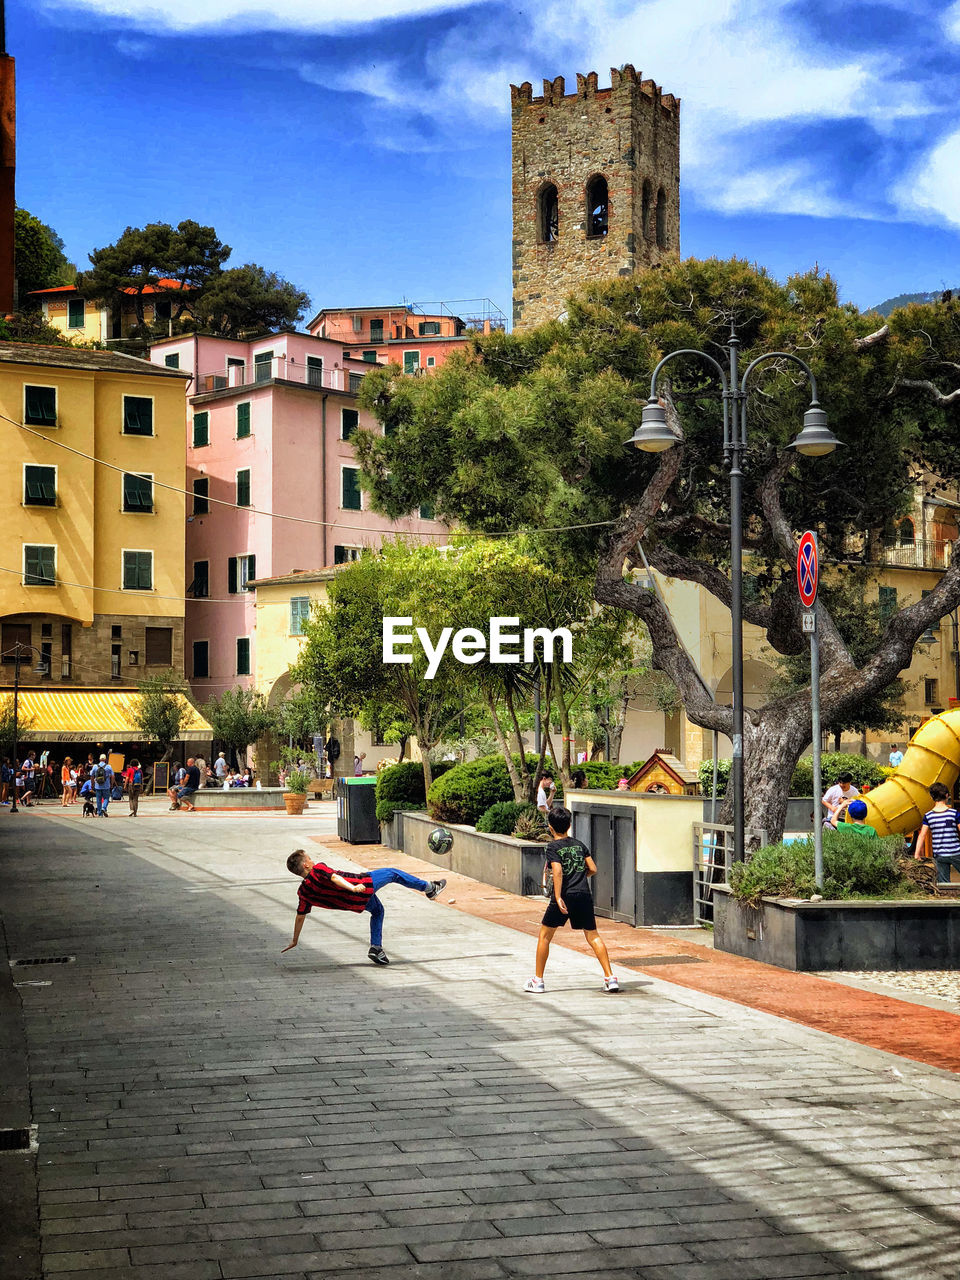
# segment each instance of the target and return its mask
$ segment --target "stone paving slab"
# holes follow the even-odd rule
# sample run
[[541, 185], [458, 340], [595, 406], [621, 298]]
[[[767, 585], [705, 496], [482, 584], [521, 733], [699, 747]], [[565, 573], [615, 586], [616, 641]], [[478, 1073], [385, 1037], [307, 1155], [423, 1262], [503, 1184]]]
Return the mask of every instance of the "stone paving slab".
[[75, 954], [43, 987], [21, 987], [34, 1117], [39, 1126], [37, 1177], [43, 1277], [86, 1280], [281, 1280], [499, 1280], [513, 1276], [588, 1276], [603, 1280], [773, 1280], [777, 1276], [950, 1277], [960, 1274], [959, 1080], [953, 1075], [674, 982], [702, 965], [629, 973], [617, 998], [600, 991], [596, 962], [570, 947], [554, 948], [544, 997], [521, 993], [533, 956], [526, 933], [391, 886], [385, 893], [389, 969], [366, 964], [365, 917], [314, 911], [297, 950], [281, 955], [292, 928], [297, 882], [277, 873], [297, 836], [275, 820], [247, 816], [190, 823], [175, 814], [87, 825], [39, 810], [0, 830], [0, 892], [11, 956]]

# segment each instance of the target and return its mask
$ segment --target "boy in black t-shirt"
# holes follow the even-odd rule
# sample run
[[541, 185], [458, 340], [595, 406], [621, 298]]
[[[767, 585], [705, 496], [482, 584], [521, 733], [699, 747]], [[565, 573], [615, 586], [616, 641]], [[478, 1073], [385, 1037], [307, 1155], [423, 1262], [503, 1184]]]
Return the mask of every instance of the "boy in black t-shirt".
[[612, 971], [606, 947], [597, 930], [593, 902], [588, 881], [596, 872], [596, 866], [586, 846], [568, 835], [572, 819], [571, 811], [555, 806], [547, 814], [547, 823], [553, 838], [546, 846], [546, 868], [552, 879], [551, 899], [541, 923], [536, 952], [536, 975], [525, 983], [525, 992], [540, 993], [545, 991], [543, 976], [554, 932], [569, 920], [572, 928], [582, 930], [602, 966], [605, 992], [619, 992], [619, 983]]

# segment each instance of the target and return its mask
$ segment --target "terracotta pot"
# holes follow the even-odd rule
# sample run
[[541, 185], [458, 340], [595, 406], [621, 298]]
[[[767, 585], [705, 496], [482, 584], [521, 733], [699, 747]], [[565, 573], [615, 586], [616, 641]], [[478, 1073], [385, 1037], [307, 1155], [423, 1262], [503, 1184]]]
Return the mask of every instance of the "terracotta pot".
[[305, 794], [290, 792], [283, 792], [283, 798], [288, 815], [299, 815], [303, 813], [307, 798]]

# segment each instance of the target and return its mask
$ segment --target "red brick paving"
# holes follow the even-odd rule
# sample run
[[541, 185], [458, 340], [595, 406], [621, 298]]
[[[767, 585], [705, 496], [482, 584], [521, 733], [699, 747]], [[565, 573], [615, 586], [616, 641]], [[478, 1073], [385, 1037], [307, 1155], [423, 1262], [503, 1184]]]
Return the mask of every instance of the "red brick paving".
[[[704, 992], [867, 1046], [960, 1074], [960, 1015], [855, 988], [817, 976], [780, 969], [642, 928], [605, 920], [600, 925], [614, 965], [646, 972], [688, 989]], [[543, 905], [449, 871], [443, 900], [461, 912], [537, 936]], [[437, 877], [440, 868], [380, 845], [350, 845], [333, 836], [313, 836], [313, 840], [366, 866], [393, 865], [428, 879]], [[593, 956], [581, 933], [557, 932], [554, 943]], [[642, 956], [691, 956], [703, 962], [644, 965]]]

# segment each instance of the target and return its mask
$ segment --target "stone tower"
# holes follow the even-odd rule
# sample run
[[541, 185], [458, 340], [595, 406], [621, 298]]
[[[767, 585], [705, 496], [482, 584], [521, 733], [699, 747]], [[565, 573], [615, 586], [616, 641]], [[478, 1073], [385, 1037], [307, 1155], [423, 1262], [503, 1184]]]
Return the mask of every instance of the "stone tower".
[[513, 192], [513, 329], [521, 330], [560, 316], [567, 296], [588, 282], [629, 275], [679, 255], [679, 170], [680, 102], [649, 80], [641, 80], [632, 65], [611, 70], [611, 88], [597, 89], [598, 74], [577, 75], [577, 93], [566, 95], [564, 77], [543, 82], [543, 97], [533, 97], [530, 82], [511, 87]]

